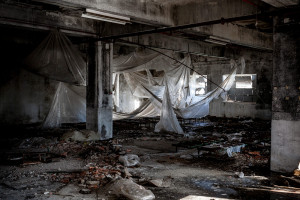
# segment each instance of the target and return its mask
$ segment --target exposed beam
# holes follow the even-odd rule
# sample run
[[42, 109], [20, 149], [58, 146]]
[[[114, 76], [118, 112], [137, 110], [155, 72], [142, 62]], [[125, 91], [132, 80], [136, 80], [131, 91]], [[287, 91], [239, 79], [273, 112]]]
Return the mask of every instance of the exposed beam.
[[128, 37], [144, 35], [156, 33], [170, 32], [178, 30], [188, 29], [190, 28], [199, 27], [217, 24], [231, 23], [232, 22], [246, 20], [254, 18], [257, 15], [246, 15], [248, 16], [243, 16], [231, 18], [224, 19], [224, 18], [219, 19], [215, 20], [197, 23], [182, 25], [169, 27], [152, 29], [153, 30], [148, 30], [144, 31], [129, 33], [117, 35], [102, 37], [97, 40], [111, 40], [123, 38]]
[[[105, 32], [102, 30], [104, 23], [79, 17], [69, 16], [56, 12], [57, 13], [28, 8], [2, 4], [2, 8], [0, 12], [1, 19], [0, 23], [23, 26], [28, 27], [30, 25], [37, 27], [47, 26], [51, 29], [56, 27], [70, 34], [76, 34], [84, 36], [90, 36], [95, 37], [96, 35], [101, 33], [102, 36], [123, 35], [124, 33], [143, 32], [139, 30], [150, 30], [154, 28], [152, 27], [142, 26], [137, 24], [122, 26], [107, 23]], [[201, 26], [206, 26], [202, 28], [194, 28], [193, 32], [206, 35], [222, 36], [231, 41], [231, 43], [235, 44], [268, 49], [271, 49], [272, 37], [252, 29], [230, 25], [231, 24], [223, 25], [218, 24], [210, 25], [209, 24], [224, 22], [219, 18], [215, 20], [201, 22], [207, 18], [199, 19], [199, 14], [194, 15], [195, 10], [189, 10], [191, 11], [190, 15], [197, 17], [193, 20], [201, 21], [199, 23], [195, 23], [191, 26], [187, 25], [180, 26], [176, 28], [188, 28], [200, 25]], [[110, 12], [116, 11], [118, 10], [120, 14], [136, 14], [127, 6], [123, 8], [117, 8], [123, 4], [105, 0], [93, 1], [63, 0], [59, 1], [55, 0], [34, 0], [46, 3], [53, 4], [72, 9], [78, 9], [95, 6], [96, 9], [99, 8], [99, 4], [103, 5], [102, 9], [106, 9]], [[251, 5], [238, 3], [231, 3], [233, 7], [239, 10], [239, 13], [252, 13], [253, 9]], [[213, 11], [221, 6], [225, 6], [224, 10], [228, 9], [225, 4], [227, 0], [221, 0], [217, 5], [204, 1], [207, 4], [196, 2], [200, 9], [199, 5], [207, 5]], [[243, 19], [248, 19], [248, 16], [253, 19], [257, 16], [252, 14], [247, 16], [237, 17], [232, 17], [236, 20]], [[181, 9], [173, 7], [175, 13], [181, 16]], [[166, 27], [173, 29], [173, 20], [169, 19], [167, 25], [172, 27]], [[146, 4], [147, 9], [154, 8], [158, 9], [156, 6]], [[165, 13], [161, 13], [162, 17], [169, 18], [172, 17]], [[223, 16], [236, 16], [236, 14], [229, 13], [230, 15], [225, 13]], [[166, 9], [168, 13], [170, 8], [159, 7], [159, 9]], [[125, 0], [125, 2], [134, 2], [137, 0]], [[214, 19], [215, 17], [208, 15], [208, 19]], [[145, 15], [143, 20], [148, 20], [147, 14]], [[191, 4], [181, 6], [189, 8]], [[176, 21], [181, 23], [185, 22], [183, 18], [181, 21]], [[137, 12], [143, 12], [136, 9], [134, 10]], [[161, 31], [166, 31], [168, 30], [155, 29]], [[173, 16], [174, 20], [179, 16]], [[158, 11], [153, 12], [158, 14]], [[189, 16], [184, 17], [189, 19]]]
[[[255, 48], [270, 50], [272, 49], [272, 36], [266, 35], [268, 34], [259, 33], [256, 31], [249, 30], [245, 30], [242, 32], [238, 30], [243, 29], [236, 26], [231, 27], [231, 33], [235, 33], [231, 36], [227, 33], [222, 32], [222, 27], [219, 26], [225, 26], [220, 24], [228, 23], [238, 21], [250, 19], [256, 16], [252, 15], [244, 16], [232, 18], [215, 20], [211, 21], [185, 25], [163, 28], [159, 28], [150, 30], [131, 33], [101, 37], [97, 40], [105, 41], [106, 40], [114, 40], [122, 38], [132, 37], [137, 36], [148, 35], [156, 33], [168, 33], [174, 31], [187, 29], [195, 27], [199, 28], [205, 26], [204, 30], [208, 30], [207, 26], [212, 25], [218, 25], [212, 27], [216, 28], [210, 33], [213, 35], [220, 35], [224, 37], [232, 37], [232, 43], [235, 44]], [[232, 30], [237, 30], [236, 32], [232, 32]], [[243, 41], [247, 40], [248, 43]], [[231, 26], [233, 25], [225, 25], [227, 26]]]
[[17, 26], [31, 28], [46, 30], [57, 28], [75, 35], [91, 36], [95, 36], [99, 31], [99, 23], [93, 20], [85, 19], [84, 18], [71, 16], [60, 13], [34, 9], [32, 8], [22, 7], [0, 3], [1, 8], [0, 11], [0, 24], [12, 25]]
[[151, 47], [152, 48], [171, 50], [176, 52], [187, 53], [204, 56], [213, 57], [224, 58], [226, 49], [224, 46], [214, 45], [207, 43], [199, 41], [190, 40], [182, 38], [174, 37], [170, 36], [166, 36], [162, 34], [151, 34], [149, 35], [145, 35], [137, 37], [130, 37], [124, 38], [121, 40], [116, 40], [116, 42], [121, 43], [130, 44], [135, 43]]
[[232, 24], [233, 23], [229, 23], [224, 25], [220, 24], [216, 24], [208, 26], [202, 27], [198, 27], [188, 30], [192, 33], [200, 34], [205, 35], [211, 35], [215, 36], [229, 40], [231, 44], [234, 44], [253, 48], [258, 49], [272, 50], [273, 46], [273, 39], [272, 34], [269, 34], [261, 32], [257, 30], [244, 27]]
[[[4, 4], [0, 4], [3, 9], [0, 10], [0, 24], [22, 27], [38, 30], [50, 30], [54, 28], [58, 28], [62, 31], [70, 35], [81, 36], [90, 38], [93, 37], [99, 37], [100, 32], [103, 35], [120, 34], [126, 31], [136, 31], [150, 27], [142, 25], [136, 25], [122, 26], [114, 24], [97, 23], [96, 21], [72, 16], [67, 16], [61, 13], [57, 13], [22, 7]], [[152, 47], [173, 50], [179, 52], [187, 53], [187, 52], [200, 55], [218, 57], [224, 57], [224, 48], [221, 46], [212, 45], [207, 43], [190, 40], [182, 38], [172, 37], [160, 34], [152, 34], [143, 36], [126, 38], [127, 41], [138, 42], [144, 45], [148, 45]]]
[[271, 5], [275, 7], [285, 7], [298, 5], [300, 1], [298, 0], [262, 0], [262, 1]]
[[133, 22], [145, 24], [150, 24], [160, 26], [169, 26], [173, 25], [173, 21], [172, 17], [173, 15], [172, 11], [171, 6], [165, 6], [158, 3], [138, 0], [84, 0], [86, 1], [80, 0], [33, 0], [35, 1], [42, 2], [63, 7], [69, 7], [71, 6], [77, 8], [89, 8], [111, 13], [125, 16], [131, 18]]
[[[245, 2], [241, 0], [217, 0], [219, 1], [203, 0], [199, 1], [195, 0], [196, 1], [190, 1], [186, 3], [183, 0], [181, 4], [174, 7], [175, 11], [174, 12], [174, 21], [175, 25], [180, 25], [184, 24], [201, 22], [217, 20], [223, 18], [233, 18], [241, 16], [245, 16], [254, 15], [258, 12], [257, 7]], [[250, 0], [254, 2], [257, 2], [257, 0]], [[268, 11], [265, 8], [264, 11]]]
[[30, 23], [26, 21], [18, 20], [3, 18], [0, 17], [0, 24], [13, 26], [26, 28], [40, 30], [45, 30], [49, 31], [54, 29], [55, 28], [59, 28], [61, 32], [68, 34], [68, 35], [86, 37], [93, 37], [95, 38], [99, 36], [96, 33], [86, 32], [85, 31], [72, 28], [72, 29], [64, 27], [65, 28], [60, 27], [43, 24], [40, 24]]

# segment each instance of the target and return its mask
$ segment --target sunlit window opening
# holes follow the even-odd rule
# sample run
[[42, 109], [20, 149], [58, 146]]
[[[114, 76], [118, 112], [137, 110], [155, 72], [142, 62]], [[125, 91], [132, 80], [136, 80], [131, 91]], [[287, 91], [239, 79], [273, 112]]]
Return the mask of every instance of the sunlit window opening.
[[236, 84], [236, 88], [251, 88], [253, 87], [252, 80], [253, 80], [252, 77], [254, 75], [236, 75], [235, 80]]
[[198, 75], [196, 75], [195, 88], [195, 95], [197, 96], [201, 95], [205, 95], [207, 90], [207, 75], [202, 75], [204, 76]]
[[[255, 102], [256, 100], [256, 76], [258, 75], [254, 74], [238, 74], [235, 76], [235, 80], [232, 87], [231, 88], [228, 92], [228, 97], [227, 101], [249, 102]], [[223, 82], [228, 76], [228, 74], [224, 74], [226, 75], [223, 75]]]

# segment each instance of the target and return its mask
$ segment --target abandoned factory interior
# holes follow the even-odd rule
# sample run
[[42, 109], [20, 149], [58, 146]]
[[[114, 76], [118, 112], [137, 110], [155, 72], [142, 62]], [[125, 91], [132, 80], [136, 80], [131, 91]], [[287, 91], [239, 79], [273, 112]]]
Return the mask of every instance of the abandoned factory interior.
[[0, 9], [0, 200], [212, 200], [247, 199], [256, 200], [300, 200], [300, 0], [0, 0]]

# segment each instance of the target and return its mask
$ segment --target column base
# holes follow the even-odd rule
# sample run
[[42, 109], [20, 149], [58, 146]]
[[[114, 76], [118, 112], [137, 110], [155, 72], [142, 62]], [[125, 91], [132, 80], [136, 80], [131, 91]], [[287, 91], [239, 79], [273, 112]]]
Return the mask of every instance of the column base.
[[271, 170], [277, 172], [282, 172], [287, 173], [291, 172], [298, 167], [300, 160], [300, 121], [273, 120], [272, 119], [271, 142]]

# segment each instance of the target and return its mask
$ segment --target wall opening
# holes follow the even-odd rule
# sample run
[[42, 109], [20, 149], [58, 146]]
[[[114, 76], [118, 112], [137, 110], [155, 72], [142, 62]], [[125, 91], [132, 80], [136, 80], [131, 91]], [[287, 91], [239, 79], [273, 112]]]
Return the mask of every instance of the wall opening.
[[[250, 102], [256, 102], [257, 97], [256, 92], [256, 85], [257, 75], [255, 74], [237, 74], [235, 78], [235, 81], [232, 87], [228, 92], [228, 97], [227, 101]], [[223, 75], [223, 82], [228, 76], [228, 74], [224, 74], [226, 75]]]

